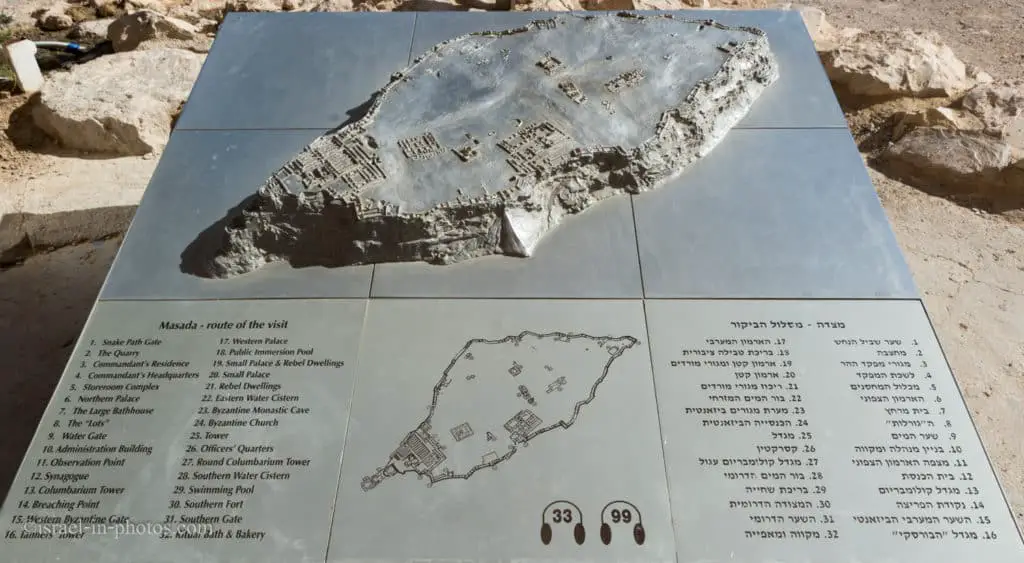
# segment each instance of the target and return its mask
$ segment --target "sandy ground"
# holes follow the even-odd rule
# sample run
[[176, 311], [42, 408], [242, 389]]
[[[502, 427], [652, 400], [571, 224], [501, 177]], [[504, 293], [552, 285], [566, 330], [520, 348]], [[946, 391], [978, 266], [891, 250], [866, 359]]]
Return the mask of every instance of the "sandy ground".
[[[966, 209], [920, 192], [873, 172], [873, 179], [921, 291], [939, 337], [1018, 522], [1024, 522], [1024, 227]], [[5, 359], [0, 373], [0, 498], [5, 497], [11, 480], [87, 316], [117, 247], [117, 240], [72, 246], [31, 258], [20, 265], [0, 271], [0, 356]], [[879, 29], [897, 26], [939, 31], [961, 57], [1000, 78], [1024, 78], [1024, 0], [807, 0], [803, 3], [824, 8], [835, 25]], [[114, 188], [123, 192], [126, 205], [139, 197], [156, 159], [81, 159], [48, 147], [29, 130], [14, 128], [15, 135], [0, 136], [0, 201], [38, 201], [39, 214], [61, 210], [49, 203], [87, 197], [91, 190]], [[28, 13], [41, 0], [0, 0], [0, 12]], [[19, 102], [0, 103], [0, 121], [4, 121]], [[15, 141], [31, 151], [15, 151]]]
[[941, 344], [1011, 506], [1019, 527], [1024, 528], [1024, 353], [1024, 228], [997, 217], [977, 213], [921, 192], [871, 171], [874, 182], [923, 298]]

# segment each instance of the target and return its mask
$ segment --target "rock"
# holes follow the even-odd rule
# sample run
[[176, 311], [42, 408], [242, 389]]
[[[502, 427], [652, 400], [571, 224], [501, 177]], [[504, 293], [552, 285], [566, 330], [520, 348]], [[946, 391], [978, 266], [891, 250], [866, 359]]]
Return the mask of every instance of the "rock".
[[143, 48], [180, 48], [203, 52], [208, 51], [209, 47], [208, 42], [199, 37], [199, 32], [192, 24], [175, 18], [167, 17], [151, 10], [144, 10], [122, 16], [111, 23], [108, 29], [107, 37], [112, 43], [115, 52], [123, 52]]
[[163, 14], [167, 14], [173, 9], [186, 0], [121, 0], [120, 3], [125, 11], [132, 12], [140, 10], [149, 10], [158, 12]]
[[519, 11], [582, 11], [584, 9], [579, 0], [512, 0], [512, 10]]
[[283, 0], [226, 0], [224, 7], [225, 12], [274, 12], [281, 11]]
[[707, 0], [588, 0], [582, 3], [586, 10], [600, 10], [609, 11], [632, 10], [677, 10], [698, 7], [702, 7], [706, 8], [710, 6]]
[[310, 11], [317, 12], [344, 12], [353, 11], [355, 7], [352, 0], [322, 0], [311, 8]]
[[978, 131], [982, 129], [982, 123], [980, 119], [970, 112], [965, 110], [946, 107], [937, 107], [918, 112], [905, 114], [901, 117], [897, 117], [897, 123], [893, 131], [893, 139], [899, 139], [911, 130], [920, 127], [938, 127], [962, 131]]
[[851, 94], [859, 96], [878, 97], [904, 96], [925, 97], [955, 96], [967, 90], [975, 84], [967, 75], [966, 66], [935, 33], [906, 30], [876, 31], [844, 34], [836, 44], [822, 53], [822, 60], [831, 81]]
[[880, 156], [878, 163], [883, 171], [925, 191], [973, 206], [997, 211], [1024, 208], [1024, 175], [1014, 166], [1022, 154], [1007, 143], [979, 131], [958, 131], [937, 127], [922, 127], [909, 132]]
[[170, 132], [171, 115], [188, 96], [205, 57], [185, 50], [155, 49], [112, 54], [75, 67], [69, 71], [50, 75], [33, 110], [33, 119], [40, 128], [68, 148], [86, 151], [130, 155], [146, 154], [164, 145]]
[[977, 86], [966, 94], [962, 101], [963, 107], [978, 117], [983, 123], [987, 133], [1002, 137], [1009, 126], [1024, 114], [1024, 81], [1011, 82], [1007, 81], [995, 84], [990, 83]]
[[68, 33], [69, 38], [76, 41], [98, 43], [107, 39], [108, 28], [114, 20], [113, 18], [102, 18], [104, 19], [88, 20], [77, 23]]
[[122, 15], [127, 12], [132, 12], [140, 10], [149, 10], [163, 13], [167, 13], [184, 0], [89, 0], [88, 4], [93, 8], [100, 17], [117, 17]]
[[69, 29], [75, 24], [71, 16], [65, 13], [65, 6], [61, 5], [57, 5], [49, 9], [41, 10], [34, 13], [36, 20], [37, 27], [46, 31], [59, 31]]
[[124, 9], [120, 7], [118, 0], [90, 0], [90, 5], [100, 17], [104, 18], [115, 17], [121, 15]]
[[994, 78], [989, 74], [975, 65], [969, 63], [965, 65], [968, 78], [972, 79], [976, 84], [985, 84], [993, 82]]

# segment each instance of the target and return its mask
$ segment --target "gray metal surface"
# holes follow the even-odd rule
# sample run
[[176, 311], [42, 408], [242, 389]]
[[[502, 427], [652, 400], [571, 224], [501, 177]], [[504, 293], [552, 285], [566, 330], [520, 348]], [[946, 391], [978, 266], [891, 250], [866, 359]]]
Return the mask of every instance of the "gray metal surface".
[[646, 306], [679, 563], [741, 563], [830, 561], [905, 563], [1016, 562], [1024, 557], [1020, 537], [920, 301], [649, 301]]
[[[96, 563], [275, 562], [324, 561], [352, 390], [356, 356], [365, 309], [365, 301], [260, 301], [237, 302], [99, 303], [83, 333], [62, 380], [44, 416], [2, 512], [3, 560], [11, 563], [85, 561]], [[182, 323], [182, 328], [160, 328], [165, 323]], [[58, 539], [63, 534], [80, 535], [80, 539]], [[179, 532], [194, 533], [197, 537], [177, 537]], [[242, 425], [216, 426], [212, 421]], [[100, 389], [89, 385], [124, 386]], [[274, 321], [288, 324], [273, 329]]]
[[298, 128], [325, 129], [337, 127], [348, 118], [347, 112], [366, 102], [371, 94], [388, 81], [390, 74], [406, 66], [416, 14], [410, 13], [362, 14], [319, 13], [267, 13], [241, 14], [231, 13], [224, 19], [213, 47], [177, 125], [177, 129], [265, 129]]
[[181, 254], [193, 240], [251, 194], [269, 174], [322, 131], [287, 132], [283, 131], [176, 131], [172, 136], [146, 192], [101, 293], [100, 299], [192, 299], [280, 297], [367, 297], [369, 290], [372, 266], [341, 268], [293, 268], [285, 264], [273, 264], [249, 275], [228, 281], [204, 279], [180, 271]]
[[621, 298], [642, 296], [642, 287], [630, 201], [624, 197], [601, 202], [581, 215], [570, 217], [538, 244], [533, 256], [528, 259], [490, 256], [451, 265], [440, 266], [421, 263], [376, 264], [371, 292], [373, 297], [468, 297]]
[[[328, 561], [497, 560], [675, 561], [642, 305], [639, 301], [568, 302], [562, 301], [372, 300], [369, 306]], [[418, 426], [431, 411], [432, 400], [439, 405], [433, 419], [438, 441], [451, 442], [450, 427], [439, 420], [465, 420], [476, 434], [459, 444], [481, 438], [488, 428], [494, 429], [495, 441], [480, 440], [468, 447], [481, 454], [494, 445], [496, 457], [507, 452], [505, 421], [519, 409], [528, 409], [545, 418], [556, 400], [554, 414], [537, 424], [547, 426], [561, 416], [567, 427], [557, 427], [520, 445], [512, 456], [467, 477], [433, 482], [414, 473], [392, 476], [370, 490], [362, 490], [362, 478], [383, 465], [403, 437]], [[614, 360], [590, 396], [576, 384], [594, 381], [596, 361], [609, 355], [598, 343], [580, 348], [578, 340], [605, 336], [635, 338], [636, 343]], [[622, 500], [634, 503], [642, 518], [630, 514], [630, 524], [612, 522], [611, 510], [629, 507], [618, 503], [604, 514], [612, 535], [607, 546], [600, 540], [601, 510], [607, 503]], [[469, 384], [479, 385], [486, 398], [443, 405], [446, 393], [461, 394]], [[476, 339], [501, 340], [527, 331], [565, 335], [475, 345], [459, 352]], [[544, 507], [559, 499], [573, 503], [582, 513], [566, 502], [555, 506], [569, 512], [570, 524]], [[555, 380], [564, 377], [562, 390], [528, 383], [538, 378]], [[645, 536], [643, 546], [635, 543], [632, 525], [641, 520]], [[585, 532], [582, 545], [575, 543], [573, 526], [581, 521]], [[540, 535], [545, 521], [551, 528], [550, 544], [544, 545]], [[454, 444], [445, 451], [447, 463], [462, 453]], [[580, 402], [577, 417], [572, 418], [574, 400]]]
[[646, 297], [852, 298], [917, 297], [915, 285], [848, 130], [732, 130], [719, 146], [674, 181], [662, 188], [633, 198]]

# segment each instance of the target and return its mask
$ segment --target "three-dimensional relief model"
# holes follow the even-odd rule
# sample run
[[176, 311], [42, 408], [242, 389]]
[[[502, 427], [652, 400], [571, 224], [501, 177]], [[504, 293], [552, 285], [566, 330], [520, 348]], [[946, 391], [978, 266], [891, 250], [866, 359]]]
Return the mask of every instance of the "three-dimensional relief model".
[[498, 340], [473, 339], [466, 343], [452, 359], [434, 388], [428, 415], [419, 425], [403, 437], [384, 464], [361, 481], [362, 490], [372, 490], [388, 477], [410, 474], [426, 480], [428, 486], [450, 479], [468, 479], [480, 469], [496, 467], [539, 436], [553, 430], [570, 428], [576, 422], [584, 407], [594, 400], [614, 361], [640, 342], [632, 337], [593, 336], [558, 332], [543, 334], [526, 331]]
[[374, 95], [365, 116], [317, 139], [276, 172], [248, 199], [200, 237], [183, 253], [182, 270], [204, 277], [232, 277], [281, 259], [295, 266], [338, 266], [414, 260], [444, 265], [492, 253], [528, 257], [542, 237], [566, 218], [610, 197], [653, 189], [710, 151], [779, 74], [764, 33], [754, 28], [724, 26], [713, 22], [624, 13], [598, 16], [560, 16], [511, 30], [473, 33], [436, 45]]

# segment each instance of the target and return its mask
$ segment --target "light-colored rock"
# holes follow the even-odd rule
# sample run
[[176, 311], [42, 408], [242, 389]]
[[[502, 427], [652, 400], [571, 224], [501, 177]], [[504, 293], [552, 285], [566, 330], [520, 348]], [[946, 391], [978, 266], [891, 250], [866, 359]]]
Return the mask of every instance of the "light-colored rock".
[[946, 107], [937, 107], [918, 112], [909, 113], [897, 118], [897, 123], [893, 131], [893, 138], [898, 139], [914, 128], [923, 127], [938, 127], [962, 131], [980, 131], [983, 127], [981, 120], [973, 114], [965, 110]]
[[962, 102], [964, 108], [980, 118], [984, 124], [986, 132], [993, 135], [1002, 136], [1012, 123], [1016, 122], [1024, 113], [1024, 82], [1002, 82], [996, 83], [983, 84], [974, 88], [966, 94]]
[[107, 39], [108, 28], [114, 20], [113, 18], [102, 18], [104, 19], [88, 20], [79, 22], [72, 27], [68, 34], [68, 38], [78, 41], [98, 43]]
[[224, 5], [225, 7], [225, 12], [274, 12], [282, 10], [282, 5], [284, 0], [227, 0]]
[[1021, 154], [1008, 143], [979, 131], [958, 131], [940, 127], [921, 127], [910, 131], [883, 153], [877, 162], [883, 171], [934, 195], [939, 195], [975, 207], [1000, 211], [1024, 208], [1024, 174], [1011, 167]]
[[312, 7], [309, 11], [318, 12], [346, 12], [353, 11], [355, 7], [353, 0], [322, 0]]
[[1013, 119], [1004, 127], [1002, 139], [1013, 148], [1013, 154], [1012, 159], [1016, 161], [1014, 165], [1019, 168], [1024, 168], [1024, 114]]
[[585, 9], [579, 0], [512, 0], [512, 9], [516, 11], [580, 11]]
[[127, 13], [143, 10], [149, 10], [168, 15], [175, 11], [186, 10], [193, 12], [191, 4], [205, 5], [218, 4], [222, 5], [224, 0], [89, 0], [88, 4], [95, 9], [99, 17], [117, 17]]
[[59, 31], [69, 29], [74, 25], [73, 19], [65, 11], [66, 6], [58, 4], [48, 9], [40, 10], [33, 14], [36, 19], [36, 25], [41, 29], [47, 31]]
[[37, 92], [42, 88], [44, 81], [40, 68], [36, 59], [37, 48], [34, 42], [30, 40], [23, 40], [4, 45], [6, 57], [14, 71], [17, 84], [22, 92], [31, 94]]
[[710, 7], [708, 0], [589, 0], [582, 3], [586, 10], [607, 11], [634, 10], [676, 10], [692, 8], [706, 8]]
[[151, 10], [143, 10], [118, 17], [108, 28], [107, 38], [111, 41], [115, 52], [124, 52], [139, 49], [166, 48], [175, 48], [206, 52], [209, 48], [209, 41], [199, 33], [195, 26], [182, 20], [165, 16]]
[[66, 147], [86, 151], [131, 155], [146, 154], [164, 145], [170, 132], [171, 116], [187, 98], [205, 57], [188, 51], [171, 49], [155, 49], [113, 54], [74, 68], [70, 71], [51, 75], [41, 92], [39, 102], [33, 109], [33, 119], [38, 126]]
[[822, 53], [822, 60], [830, 79], [838, 86], [853, 95], [873, 97], [908, 96], [923, 97], [955, 96], [968, 90], [975, 84], [967, 75], [966, 66], [935, 33], [906, 30], [876, 31], [843, 34], [836, 44]]
[[966, 70], [967, 76], [977, 84], [986, 84], [994, 82], [994, 78], [988, 73], [983, 70], [979, 67], [973, 64], [967, 63], [966, 66]]

